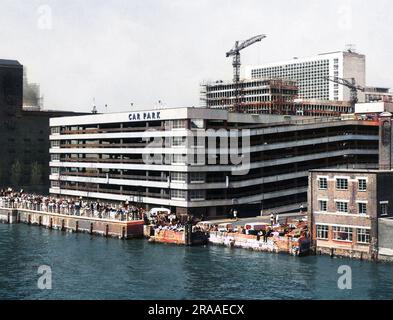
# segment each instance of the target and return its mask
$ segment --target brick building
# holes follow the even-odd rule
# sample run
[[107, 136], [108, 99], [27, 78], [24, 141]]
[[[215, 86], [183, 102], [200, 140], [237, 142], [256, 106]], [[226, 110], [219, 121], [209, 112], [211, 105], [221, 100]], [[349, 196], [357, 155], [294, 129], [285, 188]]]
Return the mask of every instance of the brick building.
[[309, 209], [309, 222], [312, 232], [314, 249], [319, 253], [369, 259], [377, 258], [378, 248], [378, 219], [393, 217], [393, 193], [389, 191], [393, 185], [393, 172], [388, 170], [325, 169], [323, 170], [311, 170], [309, 176], [309, 189], [308, 193]]

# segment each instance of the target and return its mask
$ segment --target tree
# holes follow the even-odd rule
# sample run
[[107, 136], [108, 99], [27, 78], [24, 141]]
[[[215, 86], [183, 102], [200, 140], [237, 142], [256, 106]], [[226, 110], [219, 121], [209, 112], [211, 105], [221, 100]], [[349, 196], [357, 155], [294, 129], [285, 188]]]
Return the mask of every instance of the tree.
[[38, 162], [34, 162], [31, 166], [31, 171], [30, 184], [33, 186], [41, 185], [42, 181], [42, 167]]
[[11, 168], [11, 183], [13, 187], [18, 187], [20, 186], [22, 171], [22, 167], [18, 159], [13, 164]]
[[0, 162], [0, 185], [2, 188], [5, 184], [5, 181], [3, 181], [3, 163]]

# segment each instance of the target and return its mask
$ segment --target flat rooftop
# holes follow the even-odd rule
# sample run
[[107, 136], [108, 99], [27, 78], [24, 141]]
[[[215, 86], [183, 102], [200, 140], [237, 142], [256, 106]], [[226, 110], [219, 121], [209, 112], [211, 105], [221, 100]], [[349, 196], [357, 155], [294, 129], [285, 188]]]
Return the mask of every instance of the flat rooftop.
[[346, 168], [340, 169], [336, 169], [332, 168], [330, 169], [313, 169], [308, 171], [313, 172], [338, 172], [357, 173], [389, 173], [393, 174], [393, 170], [388, 170], [370, 169], [344, 169]]
[[18, 61], [14, 60], [0, 59], [0, 65], [3, 66], [17, 66], [21, 67], [22, 66]]
[[365, 121], [353, 119], [341, 119], [341, 117], [316, 117], [289, 115], [257, 114], [241, 113], [237, 113], [222, 109], [195, 107], [181, 107], [177, 108], [166, 108], [156, 109], [158, 108], [132, 110], [126, 112], [90, 114], [60, 117], [50, 119], [50, 126], [73, 125], [82, 125], [129, 122], [135, 122], [184, 119], [202, 119], [216, 121], [227, 121], [230, 123], [240, 123], [247, 124], [255, 128], [259, 127], [290, 126], [301, 126], [313, 124], [334, 123], [343, 122], [341, 123], [349, 122], [367, 125], [376, 125], [370, 121]]

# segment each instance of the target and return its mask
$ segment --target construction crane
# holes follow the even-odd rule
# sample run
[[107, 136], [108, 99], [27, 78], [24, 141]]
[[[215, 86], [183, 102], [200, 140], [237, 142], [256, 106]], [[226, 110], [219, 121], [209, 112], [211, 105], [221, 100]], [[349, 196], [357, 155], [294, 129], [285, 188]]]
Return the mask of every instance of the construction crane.
[[234, 78], [234, 82], [238, 82], [240, 79], [240, 68], [241, 64], [240, 59], [240, 51], [253, 44], [260, 41], [264, 38], [266, 38], [266, 35], [261, 34], [263, 35], [258, 35], [251, 38], [239, 44], [239, 40], [235, 42], [235, 46], [229, 51], [226, 53], [226, 57], [234, 56], [233, 57], [233, 64]]
[[365, 92], [365, 87], [356, 84], [356, 82], [354, 78], [344, 79], [345, 78], [331, 77], [325, 77], [325, 79], [326, 79], [337, 84], [343, 85], [344, 86], [350, 89], [350, 100], [353, 108], [358, 101], [357, 91]]
[[266, 35], [262, 34], [253, 37], [240, 43], [239, 41], [235, 41], [235, 46], [229, 51], [226, 53], [226, 57], [227, 57], [233, 56], [233, 64], [232, 62], [233, 67], [234, 77], [233, 79], [235, 87], [235, 94], [236, 98], [234, 107], [236, 111], [238, 111], [238, 107], [237, 109], [239, 103], [238, 98], [238, 86], [240, 79], [240, 70], [241, 64], [240, 55], [240, 51], [250, 46], [255, 43], [260, 41], [265, 38], [266, 38]]

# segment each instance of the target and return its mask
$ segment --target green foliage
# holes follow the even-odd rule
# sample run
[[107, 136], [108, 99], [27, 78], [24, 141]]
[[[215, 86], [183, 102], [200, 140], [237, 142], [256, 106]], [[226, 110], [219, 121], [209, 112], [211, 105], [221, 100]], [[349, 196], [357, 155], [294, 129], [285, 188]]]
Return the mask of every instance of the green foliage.
[[42, 174], [43, 172], [42, 167], [38, 162], [34, 162], [31, 166], [31, 170], [30, 183], [32, 186], [36, 186], [41, 184], [42, 182]]
[[20, 185], [22, 174], [22, 167], [20, 162], [18, 161], [20, 160], [16, 160], [13, 164], [11, 168], [11, 185], [14, 187], [19, 187]]

